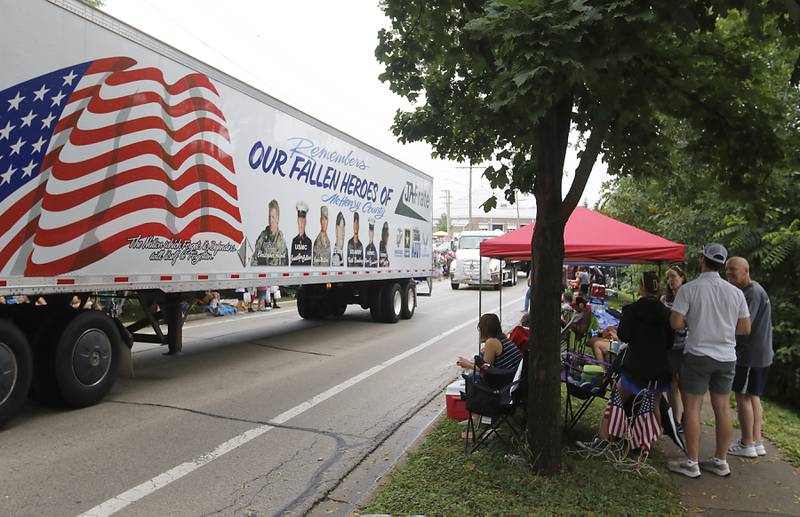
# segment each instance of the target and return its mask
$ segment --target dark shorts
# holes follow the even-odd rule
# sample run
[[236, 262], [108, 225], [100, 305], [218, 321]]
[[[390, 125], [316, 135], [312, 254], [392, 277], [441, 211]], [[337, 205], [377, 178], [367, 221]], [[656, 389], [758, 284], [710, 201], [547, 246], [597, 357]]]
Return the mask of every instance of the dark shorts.
[[737, 365], [735, 371], [732, 390], [738, 394], [745, 394], [757, 396], [763, 396], [768, 378], [769, 367], [764, 367], [760, 368], [740, 366]]
[[734, 376], [735, 361], [725, 362], [718, 361], [706, 356], [697, 356], [690, 354], [684, 354], [680, 374], [680, 384], [685, 393], [693, 395], [704, 395], [707, 390], [717, 394], [725, 395], [730, 393]]
[[243, 301], [244, 299], [244, 292], [236, 292], [236, 299], [240, 301]]

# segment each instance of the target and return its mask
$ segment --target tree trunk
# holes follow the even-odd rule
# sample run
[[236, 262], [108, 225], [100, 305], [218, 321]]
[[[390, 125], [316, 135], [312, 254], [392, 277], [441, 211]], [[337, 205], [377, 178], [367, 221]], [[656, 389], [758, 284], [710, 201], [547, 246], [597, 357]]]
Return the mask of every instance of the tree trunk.
[[560, 349], [559, 345], [560, 317], [561, 270], [564, 253], [564, 240], [563, 233], [566, 220], [562, 216], [561, 182], [571, 120], [572, 98], [567, 96], [554, 105], [537, 124], [535, 148], [535, 175], [534, 192], [537, 203], [537, 214], [532, 242], [533, 285], [531, 298], [532, 324], [529, 350], [527, 428], [527, 440], [533, 459], [533, 469], [542, 474], [552, 474], [561, 471], [561, 423]]

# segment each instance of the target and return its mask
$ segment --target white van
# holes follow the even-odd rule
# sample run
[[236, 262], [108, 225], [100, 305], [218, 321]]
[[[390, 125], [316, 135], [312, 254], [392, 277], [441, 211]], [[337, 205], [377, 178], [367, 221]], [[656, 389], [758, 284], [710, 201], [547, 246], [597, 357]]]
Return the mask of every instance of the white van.
[[485, 240], [503, 235], [501, 230], [480, 230], [476, 231], [465, 231], [460, 234], [456, 254], [456, 259], [451, 263], [450, 271], [451, 289], [458, 290], [461, 284], [490, 286], [499, 289], [501, 284], [512, 286], [517, 284], [516, 268], [500, 259], [485, 257], [480, 258], [479, 251], [480, 243]]

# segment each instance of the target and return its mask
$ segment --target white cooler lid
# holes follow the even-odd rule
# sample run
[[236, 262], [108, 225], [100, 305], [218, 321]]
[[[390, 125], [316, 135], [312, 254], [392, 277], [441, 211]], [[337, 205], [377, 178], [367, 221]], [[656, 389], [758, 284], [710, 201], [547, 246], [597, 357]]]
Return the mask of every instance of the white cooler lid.
[[461, 379], [454, 382], [447, 386], [446, 391], [446, 396], [460, 396], [461, 392], [465, 391], [465, 380]]

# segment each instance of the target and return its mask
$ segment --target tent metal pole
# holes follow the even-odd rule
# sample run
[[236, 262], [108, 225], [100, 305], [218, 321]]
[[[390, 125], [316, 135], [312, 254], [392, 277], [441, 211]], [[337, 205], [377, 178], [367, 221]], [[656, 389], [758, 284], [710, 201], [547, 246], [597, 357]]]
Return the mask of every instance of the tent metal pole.
[[[482, 278], [483, 280], [482, 273], [482, 257], [480, 254], [480, 248], [479, 250], [479, 257], [478, 261], [479, 271], [479, 285], [478, 283], [479, 291], [478, 318], [479, 322], [482, 314]], [[478, 354], [480, 354], [480, 344], [481, 346], [480, 340], [481, 336], [479, 331], [478, 336]]]
[[504, 261], [501, 257], [500, 272], [500, 277], [499, 300], [499, 317], [502, 329], [502, 321], [503, 321], [502, 317], [503, 305], [502, 301], [503, 283], [503, 267]]

